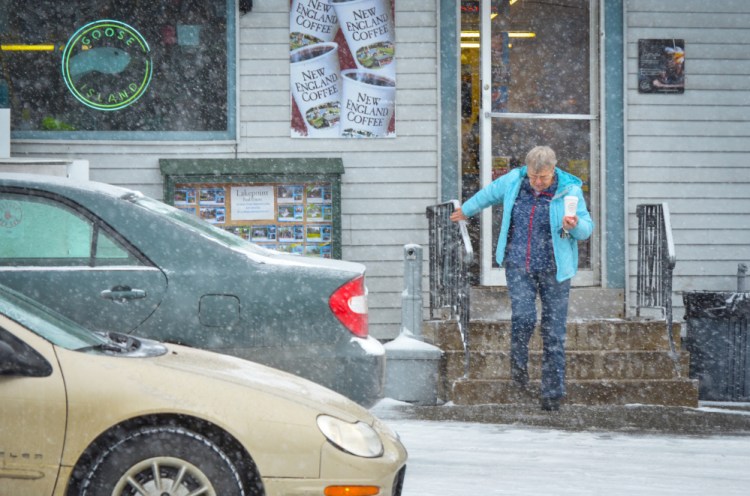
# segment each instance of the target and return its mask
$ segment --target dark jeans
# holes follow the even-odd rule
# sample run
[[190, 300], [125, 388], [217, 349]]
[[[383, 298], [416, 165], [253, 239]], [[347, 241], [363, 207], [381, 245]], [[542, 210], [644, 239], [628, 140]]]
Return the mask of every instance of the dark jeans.
[[511, 300], [512, 320], [511, 349], [511, 370], [514, 381], [521, 384], [528, 383], [528, 368], [529, 342], [535, 328], [537, 319], [536, 300], [537, 293], [541, 300], [542, 311], [541, 324], [541, 335], [543, 343], [541, 394], [543, 398], [562, 398], [565, 394], [565, 350], [566, 326], [570, 285], [570, 279], [561, 283], [556, 281], [554, 272], [528, 273], [523, 269], [510, 268], [506, 270], [507, 283]]

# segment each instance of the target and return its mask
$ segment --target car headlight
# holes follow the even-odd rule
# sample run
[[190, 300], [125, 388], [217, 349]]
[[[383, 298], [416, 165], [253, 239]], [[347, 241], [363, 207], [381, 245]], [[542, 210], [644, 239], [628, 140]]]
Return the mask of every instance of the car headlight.
[[384, 450], [383, 445], [376, 431], [366, 423], [360, 421], [353, 423], [347, 422], [337, 418], [326, 415], [320, 415], [317, 419], [317, 425], [324, 436], [333, 444], [340, 449], [353, 455], [368, 458], [372, 458], [381, 456]]

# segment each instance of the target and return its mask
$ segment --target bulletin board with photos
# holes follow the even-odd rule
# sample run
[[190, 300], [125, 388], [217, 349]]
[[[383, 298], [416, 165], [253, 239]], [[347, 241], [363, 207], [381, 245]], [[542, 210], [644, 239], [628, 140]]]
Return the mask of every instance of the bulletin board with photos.
[[326, 258], [341, 258], [340, 227], [340, 180], [338, 174], [316, 173], [304, 173], [310, 167], [303, 167], [303, 172], [277, 174], [271, 173], [212, 175], [189, 174], [165, 175], [165, 201], [184, 211], [197, 216], [210, 223], [266, 248], [301, 255]]

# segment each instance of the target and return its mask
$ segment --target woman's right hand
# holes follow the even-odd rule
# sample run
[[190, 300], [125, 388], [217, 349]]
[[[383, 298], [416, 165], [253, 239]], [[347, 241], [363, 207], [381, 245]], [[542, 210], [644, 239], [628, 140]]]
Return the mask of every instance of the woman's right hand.
[[451, 221], [455, 222], [468, 220], [468, 219], [463, 213], [461, 207], [459, 207], [451, 213], [450, 218]]

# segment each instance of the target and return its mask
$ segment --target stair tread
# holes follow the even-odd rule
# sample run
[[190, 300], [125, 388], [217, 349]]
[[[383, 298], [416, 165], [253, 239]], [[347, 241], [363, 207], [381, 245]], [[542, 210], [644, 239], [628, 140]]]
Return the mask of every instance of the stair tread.
[[[622, 404], [639, 403], [678, 406], [698, 407], [698, 390], [697, 381], [686, 378], [677, 378], [666, 380], [566, 380], [567, 395], [565, 401], [571, 403], [596, 405], [607, 404]], [[510, 380], [460, 380], [453, 383], [451, 400], [456, 404], [521, 403], [537, 402], [539, 398], [539, 389], [540, 381], [530, 381], [530, 393], [519, 391]]]
[[[574, 350], [669, 350], [670, 346], [665, 323], [658, 321], [610, 320], [568, 321], [567, 330], [566, 349]], [[469, 351], [489, 350], [509, 347], [511, 328], [509, 321], [472, 321], [467, 335]], [[463, 350], [464, 346], [462, 336], [455, 321], [428, 321], [424, 329], [425, 337], [432, 343], [444, 350]], [[530, 349], [539, 349], [542, 342], [538, 325], [530, 341]], [[676, 347], [681, 349], [680, 326], [675, 323], [672, 327], [672, 337]]]

